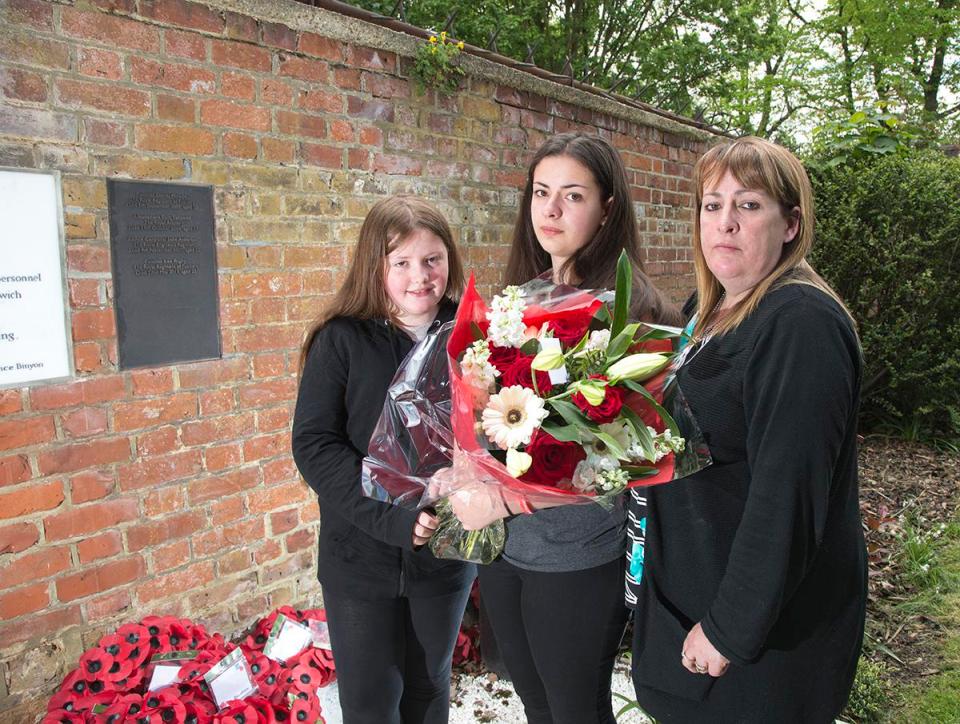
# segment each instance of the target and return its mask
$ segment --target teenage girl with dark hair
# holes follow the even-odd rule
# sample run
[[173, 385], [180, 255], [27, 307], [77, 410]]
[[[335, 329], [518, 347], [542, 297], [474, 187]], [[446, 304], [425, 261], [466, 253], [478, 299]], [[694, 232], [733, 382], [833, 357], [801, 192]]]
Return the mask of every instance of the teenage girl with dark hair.
[[[625, 506], [621, 502], [611, 510], [592, 504], [562, 506], [508, 518], [504, 554], [491, 565], [480, 567], [481, 596], [508, 671], [521, 698], [529, 724], [614, 724], [609, 681], [628, 614], [624, 601]], [[516, 285], [542, 274], [549, 274], [555, 282], [590, 288], [614, 288], [618, 256], [625, 250], [634, 269], [632, 314], [638, 320], [670, 324], [680, 323], [679, 312], [662, 297], [643, 272], [639, 251], [639, 236], [625, 169], [617, 151], [601, 137], [565, 133], [549, 140], [537, 151], [530, 165], [513, 240], [506, 281]], [[491, 521], [485, 510], [475, 518], [456, 507], [467, 528], [476, 528]], [[500, 505], [499, 518], [512, 512]]]
[[448, 720], [450, 671], [454, 645], [475, 570], [473, 565], [435, 559], [424, 545], [436, 527], [436, 518], [427, 511], [413, 511], [364, 497], [360, 488], [361, 463], [395, 371], [416, 341], [453, 317], [463, 282], [462, 265], [446, 219], [428, 203], [413, 197], [391, 197], [375, 204], [363, 222], [354, 256], [344, 284], [308, 334], [301, 356], [302, 372], [293, 428], [293, 455], [303, 477], [317, 495], [323, 516], [319, 534], [318, 568], [337, 671], [340, 701], [345, 724], [442, 724]]

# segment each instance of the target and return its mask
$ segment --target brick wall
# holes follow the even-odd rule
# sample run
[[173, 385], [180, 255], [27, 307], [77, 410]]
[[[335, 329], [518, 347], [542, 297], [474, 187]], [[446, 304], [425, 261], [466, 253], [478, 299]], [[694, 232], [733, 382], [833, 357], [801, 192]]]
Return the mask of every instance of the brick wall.
[[[229, 634], [282, 603], [318, 603], [314, 549], [319, 511], [289, 456], [289, 427], [296, 386], [297, 346], [305, 327], [342, 278], [360, 222], [371, 204], [386, 193], [414, 192], [434, 200], [449, 218], [469, 262], [488, 291], [499, 282], [527, 158], [548, 134], [570, 130], [597, 131], [614, 140], [630, 168], [650, 272], [677, 299], [691, 286], [689, 174], [707, 136], [609, 102], [600, 111], [587, 95], [527, 77], [468, 57], [469, 75], [456, 97], [418, 96], [408, 78], [414, 39], [371, 26], [361, 33], [314, 9], [279, 0], [257, 18], [239, 11], [255, 5], [239, 0], [209, 5], [169, 0], [104, 0], [52, 3], [41, 0], [2, 0], [0, 9], [0, 166], [61, 170], [76, 379], [0, 391], [0, 720], [26, 719], [89, 643], [120, 622], [155, 613], [189, 616]], [[223, 360], [118, 372], [104, 179], [111, 177], [190, 182], [214, 186]]]

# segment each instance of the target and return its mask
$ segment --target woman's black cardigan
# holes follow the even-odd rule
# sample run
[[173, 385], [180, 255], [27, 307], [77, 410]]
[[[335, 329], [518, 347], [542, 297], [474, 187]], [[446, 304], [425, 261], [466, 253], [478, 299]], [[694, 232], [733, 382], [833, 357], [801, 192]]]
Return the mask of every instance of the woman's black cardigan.
[[[866, 555], [859, 514], [857, 472], [857, 418], [862, 369], [860, 348], [852, 323], [836, 302], [810, 285], [790, 284], [769, 293], [738, 329], [707, 342], [678, 372], [678, 381], [709, 445], [715, 463], [694, 476], [649, 490], [645, 567], [636, 617], [634, 676], [641, 707], [663, 722], [828, 722], [840, 712], [850, 690], [862, 640], [866, 597]], [[720, 679], [688, 673], [681, 665], [681, 647], [688, 630], [699, 621], [712, 644], [733, 663]]]
[[[412, 338], [385, 320], [341, 318], [332, 319], [316, 336], [309, 351], [301, 378], [293, 425], [293, 456], [302, 476], [318, 497], [321, 513], [318, 554], [318, 577], [324, 588], [354, 598], [379, 599], [400, 596], [433, 596], [456, 591], [473, 579], [475, 567], [458, 562], [437, 560], [426, 547], [415, 550], [411, 539], [418, 512], [364, 497], [360, 480], [362, 458], [366, 455], [370, 437], [381, 413], [388, 388], [399, 365], [414, 345]], [[445, 298], [440, 307], [434, 326], [452, 319], [457, 306]]]

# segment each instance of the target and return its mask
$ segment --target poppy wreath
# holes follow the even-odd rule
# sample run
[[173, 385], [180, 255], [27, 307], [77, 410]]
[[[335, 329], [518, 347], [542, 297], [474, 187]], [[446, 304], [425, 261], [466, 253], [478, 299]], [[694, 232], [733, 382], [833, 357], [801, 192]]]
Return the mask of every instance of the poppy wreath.
[[[258, 621], [238, 645], [229, 642], [219, 633], [208, 633], [204, 627], [186, 619], [167, 616], [149, 616], [137, 623], [125, 623], [82, 654], [75, 669], [68, 674], [50, 700], [42, 724], [270, 724], [289, 722], [323, 723], [317, 689], [335, 680], [335, 665], [330, 651], [310, 647], [284, 662], [275, 661], [262, 654], [272, 627], [279, 614], [299, 623], [327, 620], [324, 609], [298, 610], [285, 605]], [[219, 711], [203, 675], [237, 647], [242, 651], [258, 690], [243, 700], [228, 701]], [[151, 692], [147, 690], [152, 672], [151, 658], [156, 654], [193, 651], [195, 656], [181, 663], [178, 682]]]

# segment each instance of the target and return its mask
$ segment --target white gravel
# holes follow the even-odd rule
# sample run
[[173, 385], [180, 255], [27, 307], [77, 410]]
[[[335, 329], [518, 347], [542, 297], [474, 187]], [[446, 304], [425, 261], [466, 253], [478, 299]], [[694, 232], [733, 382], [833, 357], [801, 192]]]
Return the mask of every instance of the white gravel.
[[[451, 686], [451, 706], [449, 724], [476, 724], [480, 722], [496, 722], [500, 724], [524, 724], [525, 719], [521, 702], [509, 681], [499, 680], [494, 673], [475, 676], [461, 674], [454, 679]], [[621, 659], [615, 668], [612, 685], [614, 693], [614, 711], [619, 712], [635, 699], [628, 663]], [[318, 691], [326, 724], [343, 724], [335, 683]], [[635, 708], [618, 716], [618, 724], [649, 724], [650, 720]]]

